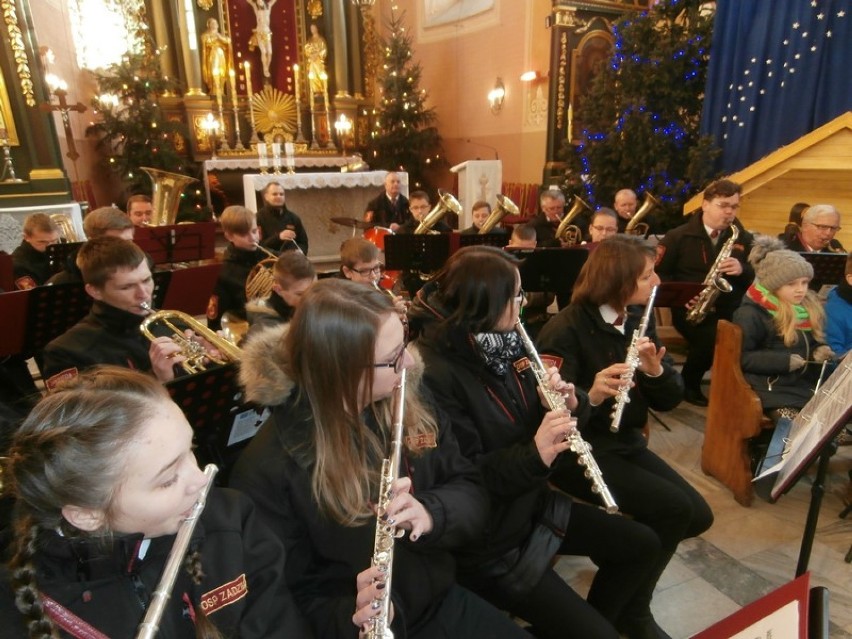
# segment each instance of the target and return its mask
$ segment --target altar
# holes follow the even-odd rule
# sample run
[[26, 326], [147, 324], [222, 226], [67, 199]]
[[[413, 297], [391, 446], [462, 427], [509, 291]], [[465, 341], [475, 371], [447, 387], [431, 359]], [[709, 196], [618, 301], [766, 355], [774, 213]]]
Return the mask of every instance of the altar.
[[71, 225], [80, 240], [85, 239], [82, 220], [82, 210], [80, 204], [75, 201], [62, 204], [27, 207], [0, 208], [0, 250], [10, 253], [21, 243], [23, 236], [23, 224], [27, 216], [34, 213], [43, 213], [53, 216], [58, 214], [70, 218]]
[[[269, 182], [276, 181], [285, 189], [287, 207], [301, 217], [309, 239], [309, 256], [312, 262], [336, 262], [339, 258], [340, 243], [361, 231], [334, 223], [330, 218], [341, 217], [361, 219], [369, 201], [383, 192], [387, 171], [371, 171], [346, 173], [318, 173], [244, 174], [243, 179], [245, 206], [255, 212], [262, 201], [260, 192]], [[408, 196], [408, 173], [398, 172], [401, 183], [400, 192]]]

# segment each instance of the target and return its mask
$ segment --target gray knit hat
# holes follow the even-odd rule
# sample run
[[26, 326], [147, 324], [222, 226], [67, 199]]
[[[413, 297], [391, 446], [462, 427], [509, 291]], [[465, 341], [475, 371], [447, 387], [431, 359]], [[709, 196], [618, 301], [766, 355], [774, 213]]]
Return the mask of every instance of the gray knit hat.
[[813, 267], [799, 253], [783, 248], [783, 244], [775, 238], [764, 235], [757, 235], [752, 249], [749, 256], [749, 261], [754, 265], [757, 282], [769, 291], [774, 292], [783, 285], [801, 277], [813, 278]]

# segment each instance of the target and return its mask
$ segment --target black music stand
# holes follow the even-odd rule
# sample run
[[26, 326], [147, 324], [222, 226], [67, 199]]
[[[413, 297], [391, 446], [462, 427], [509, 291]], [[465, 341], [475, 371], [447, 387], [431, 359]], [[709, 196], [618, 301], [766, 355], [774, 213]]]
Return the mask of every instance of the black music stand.
[[36, 287], [30, 290], [27, 308], [27, 321], [24, 339], [24, 352], [29, 356], [34, 356], [39, 369], [41, 370], [41, 352], [48, 342], [61, 335], [88, 314], [94, 300], [86, 293], [83, 283], [70, 283]]
[[220, 366], [212, 366], [208, 370], [178, 378], [166, 384], [170, 396], [181, 409], [192, 427], [195, 435], [196, 455], [201, 466], [211, 462], [217, 464], [220, 470], [216, 479], [218, 484], [225, 485], [230, 471], [239, 455], [269, 415], [266, 409], [247, 402], [238, 381], [238, 366], [235, 362]]
[[582, 267], [588, 258], [589, 252], [584, 248], [537, 248], [535, 249], [508, 249], [506, 250], [522, 261], [519, 267], [522, 287], [525, 291], [555, 293], [559, 309], [563, 308], [569, 303], [573, 286]]
[[814, 276], [809, 284], [809, 288], [815, 291], [819, 292], [823, 286], [834, 286], [840, 284], [844, 277], [845, 267], [847, 259], [847, 254], [843, 253], [823, 253], [801, 252], [802, 257], [811, 264], [814, 270]]
[[423, 273], [432, 273], [440, 269], [450, 256], [450, 234], [389, 234], [384, 239], [385, 266], [389, 270], [413, 271]]
[[47, 253], [51, 272], [55, 274], [63, 270], [69, 257], [77, 253], [84, 242], [63, 242], [47, 246]]
[[453, 233], [451, 237], [451, 254], [462, 248], [469, 246], [492, 246], [498, 248], [504, 248], [510, 239], [507, 233], [492, 233], [483, 234], [467, 234]]
[[215, 258], [215, 240], [216, 222], [200, 222], [189, 224], [181, 224], [147, 227], [138, 227], [135, 232], [134, 242], [150, 255], [155, 264], [195, 261]]

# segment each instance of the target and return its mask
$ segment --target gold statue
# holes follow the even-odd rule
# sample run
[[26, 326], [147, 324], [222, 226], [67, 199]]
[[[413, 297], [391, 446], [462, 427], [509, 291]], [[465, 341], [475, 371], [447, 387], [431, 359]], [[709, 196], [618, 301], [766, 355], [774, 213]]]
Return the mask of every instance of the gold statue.
[[319, 32], [317, 25], [312, 23], [310, 26], [311, 36], [304, 46], [305, 56], [307, 60], [307, 65], [310, 93], [311, 95], [318, 94], [325, 95], [327, 88], [327, 74], [325, 68], [325, 62], [328, 52], [327, 43], [325, 39]]
[[256, 46], [260, 52], [264, 78], [271, 78], [270, 67], [272, 52], [272, 33], [270, 23], [270, 18], [271, 10], [277, 0], [247, 0], [254, 10], [257, 24], [249, 41], [249, 49], [253, 51]]
[[219, 97], [223, 95], [224, 83], [232, 66], [231, 59], [231, 38], [219, 32], [219, 26], [216, 18], [208, 18], [207, 23], [207, 30], [201, 35], [202, 49], [202, 75], [207, 87], [209, 94]]

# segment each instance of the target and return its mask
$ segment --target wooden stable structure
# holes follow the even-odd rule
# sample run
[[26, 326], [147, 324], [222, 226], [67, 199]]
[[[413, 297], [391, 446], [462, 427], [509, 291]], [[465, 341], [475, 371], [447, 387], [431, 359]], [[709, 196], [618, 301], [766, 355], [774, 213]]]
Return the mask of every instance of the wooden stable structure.
[[[783, 232], [792, 205], [798, 202], [811, 204], [826, 203], [833, 204], [841, 213], [841, 229], [835, 237], [847, 248], [852, 247], [852, 112], [847, 112], [833, 120], [728, 177], [744, 187], [739, 218], [748, 230], [773, 235]], [[703, 196], [699, 193], [684, 205], [684, 215], [700, 209]]]

